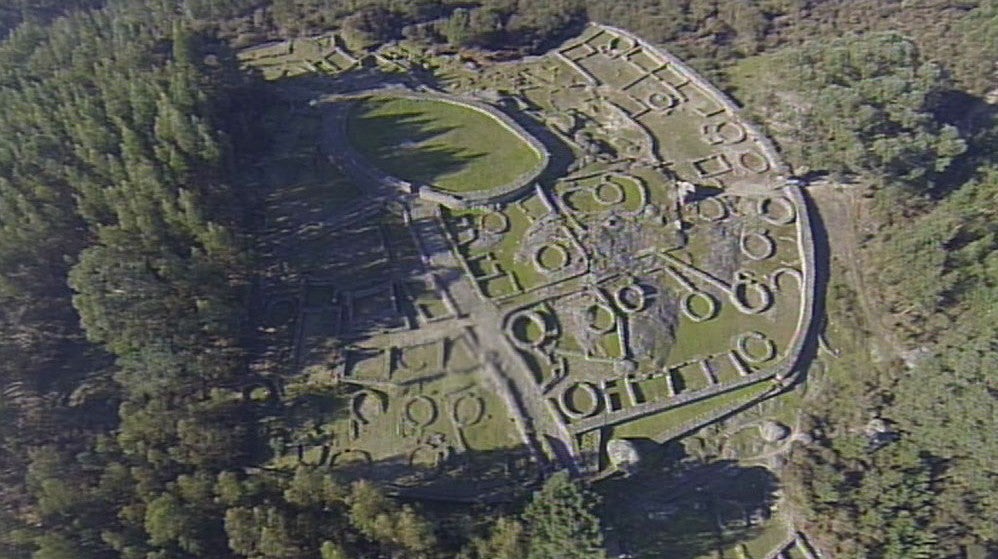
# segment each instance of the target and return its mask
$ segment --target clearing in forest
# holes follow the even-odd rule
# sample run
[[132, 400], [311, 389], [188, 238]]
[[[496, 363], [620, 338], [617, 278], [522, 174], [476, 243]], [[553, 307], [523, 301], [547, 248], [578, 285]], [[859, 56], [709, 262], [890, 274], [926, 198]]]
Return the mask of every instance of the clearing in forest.
[[413, 183], [430, 185], [445, 191], [458, 193], [492, 189], [511, 183], [537, 166], [540, 157], [536, 150], [495, 118], [474, 107], [444, 100], [386, 95], [372, 95], [357, 102], [351, 112], [347, 127], [348, 137], [353, 147], [383, 172]]
[[[452, 501], [504, 501], [554, 468], [605, 478], [631, 471], [632, 482], [661, 485], [655, 456], [680, 437], [689, 456], [709, 466], [684, 472], [667, 492], [690, 506], [666, 505], [666, 497], [633, 503], [650, 524], [625, 537], [635, 557], [659, 557], [676, 542], [645, 541], [641, 533], [662, 534], [660, 525], [704, 522], [708, 548], [760, 558], [795, 548], [796, 535], [786, 523], [767, 523], [775, 497], [764, 474], [753, 494], [738, 495], [721, 487], [734, 471], [717, 460], [767, 466], [788, 449], [797, 435], [795, 415], [770, 404], [800, 393], [801, 354], [812, 337], [815, 260], [807, 206], [775, 151], [724, 95], [675, 57], [621, 30], [596, 25], [543, 56], [499, 64], [475, 64], [402, 42], [367, 53], [345, 52], [334, 39], [302, 39], [241, 54], [244, 61], [265, 70], [289, 104], [273, 109], [278, 130], [306, 123], [315, 130], [293, 145], [307, 157], [264, 160], [260, 182], [275, 193], [263, 219], [268, 226], [254, 300], [259, 349], [253, 365], [260, 389], [246, 392], [268, 407], [261, 429], [273, 453], [272, 468], [289, 469], [302, 463], [376, 481], [402, 495]], [[312, 165], [308, 182], [278, 180], [297, 165]], [[324, 183], [328, 193], [364, 193], [319, 209]], [[731, 550], [736, 539], [755, 538], [744, 550]], [[283, 78], [308, 75], [291, 87]], [[630, 485], [622, 493], [651, 495]]]

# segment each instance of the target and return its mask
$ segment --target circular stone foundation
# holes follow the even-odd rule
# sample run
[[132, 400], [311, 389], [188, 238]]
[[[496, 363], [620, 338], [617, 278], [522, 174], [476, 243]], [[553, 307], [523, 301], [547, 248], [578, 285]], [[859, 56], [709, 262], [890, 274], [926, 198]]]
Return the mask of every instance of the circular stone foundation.
[[625, 194], [624, 187], [618, 183], [610, 180], [605, 180], [596, 186], [593, 194], [595, 199], [601, 204], [606, 206], [619, 204], [624, 202], [625, 198]]
[[743, 254], [750, 259], [758, 261], [765, 260], [773, 256], [776, 252], [776, 244], [766, 231], [745, 231], [740, 238], [740, 247]]
[[508, 326], [513, 343], [522, 348], [535, 348], [540, 347], [547, 341], [549, 334], [547, 321], [543, 313], [533, 311], [519, 311], [510, 318]]
[[617, 305], [623, 312], [631, 314], [644, 310], [647, 305], [647, 295], [643, 287], [638, 284], [630, 284], [620, 287], [614, 294], [614, 300]]
[[561, 400], [563, 409], [569, 416], [576, 417], [588, 417], [594, 415], [599, 412], [602, 406], [602, 399], [600, 394], [596, 387], [591, 383], [587, 382], [580, 382], [569, 387], [563, 392]]
[[754, 364], [765, 362], [771, 360], [777, 356], [777, 349], [774, 342], [767, 337], [763, 333], [753, 331], [744, 333], [739, 336], [736, 341], [736, 349], [741, 356], [747, 361]]
[[387, 407], [386, 398], [384, 395], [371, 390], [362, 390], [353, 395], [351, 402], [351, 408], [354, 418], [362, 424], [368, 424], [375, 418], [385, 413]]
[[455, 401], [453, 407], [453, 419], [456, 425], [462, 428], [472, 426], [480, 423], [485, 415], [485, 402], [481, 397], [469, 394], [465, 394]]
[[787, 199], [783, 197], [777, 197], [773, 198], [763, 198], [758, 201], [756, 207], [756, 212], [762, 220], [773, 225], [786, 225], [794, 222], [796, 218], [796, 210], [793, 204]]
[[480, 219], [480, 226], [485, 232], [493, 234], [502, 234], [508, 232], [510, 228], [510, 222], [508, 216], [504, 213], [500, 211], [496, 211], [482, 215]]
[[[261, 335], [293, 335], [295, 367], [308, 373], [287, 381], [292, 396], [300, 382], [330, 382], [340, 386], [347, 413], [321, 416], [288, 433], [275, 432], [271, 444], [285, 455], [304, 455], [310, 463], [339, 465], [354, 476], [372, 472], [364, 463], [377, 463], [376, 478], [404, 497], [484, 499], [540, 478], [547, 463], [576, 467], [588, 477], [608, 463], [631, 464], [639, 458], [630, 440], [673, 440], [678, 431], [701, 427], [778, 391], [772, 378], [787, 387], [807, 366], [816, 266], [805, 200], [767, 140], [710, 86], [671, 57], [612, 28], [597, 27], [563, 48], [535, 59], [465, 73], [457, 81], [382, 80], [372, 68], [436, 60], [420, 48], [391, 46], [363, 60], [372, 70], [370, 78], [343, 85], [364, 90], [315, 96], [304, 120], [321, 127], [302, 129], [299, 164], [318, 176], [329, 162], [359, 187], [346, 204], [312, 208], [294, 231], [313, 236], [314, 226], [330, 233], [329, 246], [348, 246], [348, 252], [325, 251], [305, 295], [297, 295], [282, 277], [264, 284], [263, 301], [289, 300], [260, 310]], [[277, 392], [253, 386], [245, 399], [281, 408]], [[297, 205], [312, 207], [314, 192], [292, 187]], [[716, 433], [723, 452], [733, 447], [726, 431]], [[273, 162], [274, 177], [286, 168], [284, 157]], [[442, 466], [442, 482], [423, 485]], [[510, 473], [518, 457], [524, 471]]]
[[769, 287], [758, 281], [753, 277], [740, 271], [736, 275], [736, 280], [730, 292], [732, 302], [739, 311], [745, 314], [757, 314], [769, 309], [773, 302], [773, 295]]
[[770, 169], [769, 162], [760, 154], [753, 151], [742, 152], [738, 157], [738, 160], [741, 166], [747, 170], [756, 173], [764, 173]]
[[420, 427], [424, 427], [428, 426], [436, 421], [438, 413], [436, 403], [428, 396], [420, 395], [414, 397], [407, 402], [404, 409], [405, 417], [414, 424]]
[[602, 303], [594, 303], [584, 311], [586, 319], [586, 327], [592, 331], [601, 334], [606, 334], [614, 331], [616, 324], [616, 318], [612, 310]]
[[556, 243], [541, 246], [534, 254], [534, 265], [540, 271], [546, 273], [550, 273], [558, 271], [566, 267], [570, 262], [569, 253], [565, 247]]
[[712, 197], [698, 201], [695, 206], [697, 215], [700, 219], [711, 222], [721, 221], [727, 218], [729, 213], [725, 204], [716, 198]]
[[699, 291], [695, 291], [686, 294], [682, 300], [682, 311], [692, 322], [701, 322], [712, 319], [717, 315], [718, 309], [718, 302], [713, 296], [707, 293]]

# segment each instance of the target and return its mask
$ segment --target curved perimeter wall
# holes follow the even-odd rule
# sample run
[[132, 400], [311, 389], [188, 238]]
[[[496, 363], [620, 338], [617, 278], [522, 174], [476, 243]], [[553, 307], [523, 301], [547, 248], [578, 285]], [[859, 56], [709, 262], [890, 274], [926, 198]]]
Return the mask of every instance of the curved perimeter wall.
[[[347, 100], [379, 94], [447, 102], [474, 109], [492, 118], [531, 146], [540, 155], [540, 162], [530, 171], [511, 183], [486, 191], [457, 196], [426, 185], [411, 185], [394, 177], [382, 176], [382, 183], [411, 192], [415, 190], [420, 198], [455, 209], [485, 207], [513, 200], [525, 194], [535, 178], [548, 166], [550, 155], [546, 147], [507, 115], [496, 108], [481, 102], [431, 90], [414, 90], [396, 86], [370, 89], [343, 95], [336, 97]], [[801, 255], [802, 301], [794, 338], [782, 363], [765, 371], [788, 385], [799, 368], [799, 358], [809, 336], [814, 316], [815, 276], [815, 257], [812, 231], [806, 203], [799, 187], [788, 185], [781, 189], [797, 208], [797, 244]], [[761, 149], [775, 170], [780, 173], [789, 174], [789, 167], [780, 159], [773, 143], [751, 123], [742, 118], [740, 108], [728, 97], [710, 82], [665, 49], [651, 44], [629, 32], [615, 27], [593, 23], [594, 27], [625, 38], [653, 56], [658, 56], [664, 65], [670, 65], [683, 74], [722, 106], [744, 126], [751, 141]], [[367, 171], [367, 179], [373, 174]]]
[[[781, 190], [792, 201], [797, 211], [797, 244], [801, 256], [802, 292], [802, 302], [794, 338], [783, 362], [766, 372], [788, 385], [798, 370], [798, 361], [812, 329], [816, 283], [814, 241], [807, 205], [800, 187], [786, 184]], [[710, 82], [665, 49], [651, 44], [630, 32], [611, 26], [593, 23], [595, 27], [628, 39], [645, 51], [660, 58], [663, 63], [672, 66], [701, 88], [743, 125], [751, 141], [759, 147], [770, 161], [772, 168], [783, 174], [789, 174], [789, 168], [779, 157], [774, 145], [755, 125], [741, 117], [741, 110], [733, 101]]]
[[704, 78], [678, 58], [663, 48], [649, 43], [637, 36], [625, 30], [607, 25], [594, 23], [593, 26], [628, 39], [632, 41], [646, 51], [659, 57], [664, 64], [671, 65], [691, 81], [701, 88], [717, 102], [724, 107], [726, 112], [739, 117], [738, 121], [745, 129], [750, 140], [759, 146], [770, 162], [772, 168], [783, 174], [789, 174], [789, 167], [778, 157], [778, 153], [771, 140], [761, 133], [755, 125], [740, 117], [742, 111], [729, 97], [718, 89], [708, 80]]
[[[516, 137], [528, 144], [538, 157], [538, 162], [529, 170], [511, 182], [488, 190], [459, 194], [445, 192], [430, 185], [421, 184], [415, 185], [380, 172], [367, 172], [365, 178], [379, 176], [379, 182], [398, 188], [408, 193], [415, 191], [417, 197], [455, 209], [464, 209], [488, 206], [513, 200], [521, 196], [530, 189], [534, 181], [548, 165], [550, 160], [550, 153], [543, 144], [510, 117], [498, 109], [481, 102], [435, 91], [406, 89], [395, 87], [387, 87], [364, 90], [333, 98], [349, 102], [375, 95], [444, 102], [474, 110], [497, 122]], [[362, 156], [349, 146], [349, 142], [344, 137], [343, 142], [353, 154], [354, 159], [364, 160]], [[343, 112], [344, 126], [339, 129], [345, 134], [345, 120], [348, 116]], [[365, 162], [372, 169], [378, 169], [373, 163]]]

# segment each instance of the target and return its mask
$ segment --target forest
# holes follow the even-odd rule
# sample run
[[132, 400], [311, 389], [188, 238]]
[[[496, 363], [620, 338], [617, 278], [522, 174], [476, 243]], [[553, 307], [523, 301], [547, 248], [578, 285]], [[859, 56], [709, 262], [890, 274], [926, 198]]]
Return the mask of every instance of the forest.
[[[247, 303], [252, 284], [255, 198], [234, 177], [267, 146], [256, 129], [269, 98], [256, 77], [240, 69], [234, 50], [261, 42], [337, 30], [358, 46], [406, 38], [507, 59], [545, 50], [592, 20], [617, 25], [670, 48], [734, 95], [769, 132], [793, 167], [862, 185], [873, 209], [862, 252], [893, 332], [912, 356], [828, 379], [826, 397], [804, 413], [816, 442], [793, 454], [786, 488], [806, 529], [831, 556], [880, 558], [963, 557], [970, 548], [998, 554], [998, 443], [995, 439], [998, 355], [998, 76], [998, 1], [764, 0], [479, 0], [0, 0], [0, 271], [0, 558], [69, 559], [459, 557], [465, 559], [593, 559], [603, 554], [598, 498], [565, 475], [556, 475], [521, 502], [448, 514], [392, 499], [369, 482], [343, 483], [302, 467], [289, 476], [257, 467], [261, 443], [254, 428], [255, 404], [230, 396], [246, 374]], [[884, 418], [898, 438], [872, 453], [861, 430], [870, 417]], [[832, 284], [828, 306], [850, 306], [849, 286]], [[745, 78], [746, 67], [761, 69], [768, 79]]]

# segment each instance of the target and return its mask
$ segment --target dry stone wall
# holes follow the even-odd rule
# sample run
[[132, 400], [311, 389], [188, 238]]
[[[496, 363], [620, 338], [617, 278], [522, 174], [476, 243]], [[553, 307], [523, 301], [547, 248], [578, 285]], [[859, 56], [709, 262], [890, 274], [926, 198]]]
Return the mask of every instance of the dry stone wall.
[[[314, 458], [344, 469], [347, 462], [384, 467], [384, 480], [401, 491], [450, 493], [442, 479], [483, 479], [481, 470], [455, 468], [478, 452], [521, 448], [524, 463], [490, 465], [522, 472], [564, 467], [583, 472], [598, 470], [605, 440], [639, 436], [664, 441], [698, 429], [781, 391], [795, 381], [814, 320], [815, 258], [807, 203], [799, 187], [786, 184], [787, 168], [770, 142], [742, 116], [733, 102], [673, 55], [617, 28], [595, 25], [546, 56], [471, 69], [452, 58], [419, 58], [441, 66], [434, 84], [369, 88], [375, 72], [364, 72], [339, 90], [360, 89], [315, 101], [327, 122], [325, 152], [371, 195], [307, 228], [329, 235], [330, 246], [342, 247], [303, 281], [292, 305], [271, 305], [296, 315], [279, 326], [295, 344], [296, 373], [314, 384], [334, 384], [354, 391], [349, 417], [330, 421]], [[401, 180], [378, 169], [349, 145], [345, 125], [353, 103], [370, 95], [391, 95], [456, 104], [487, 115], [530, 145], [540, 158], [536, 166], [519, 179], [491, 190], [458, 194]], [[505, 112], [481, 99], [517, 109], [520, 122], [534, 122], [565, 144], [545, 145]], [[393, 71], [408, 67], [409, 50], [396, 46], [367, 60]], [[275, 285], [272, 292], [286, 297], [292, 286]], [[311, 432], [288, 436], [310, 441]]]
[[[546, 147], [501, 110], [479, 101], [424, 89], [410, 89], [394, 87], [386, 87], [353, 92], [343, 95], [326, 97], [325, 101], [341, 105], [338, 147], [350, 155], [345, 156], [346, 170], [366, 183], [372, 182], [415, 195], [424, 200], [454, 209], [465, 209], [486, 207], [515, 200], [531, 190], [535, 180], [549, 164], [550, 155]], [[429, 184], [415, 184], [384, 173], [350, 146], [346, 138], [345, 124], [349, 112], [356, 101], [369, 96], [388, 96], [447, 103], [474, 110], [494, 120], [521, 141], [530, 146], [537, 156], [538, 162], [530, 169], [509, 183], [490, 189], [459, 193], [445, 192]]]

